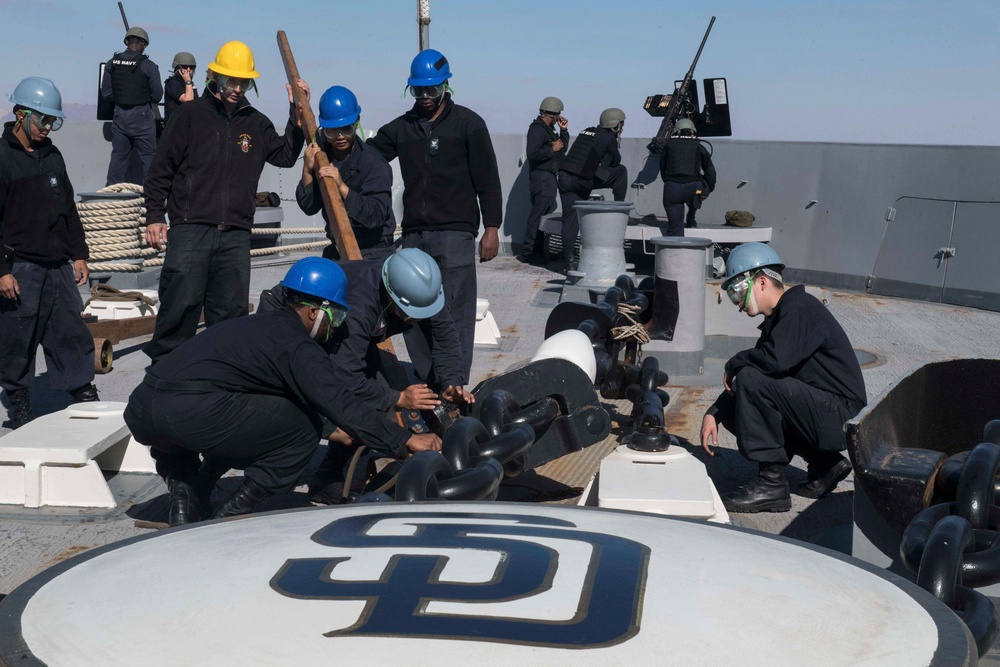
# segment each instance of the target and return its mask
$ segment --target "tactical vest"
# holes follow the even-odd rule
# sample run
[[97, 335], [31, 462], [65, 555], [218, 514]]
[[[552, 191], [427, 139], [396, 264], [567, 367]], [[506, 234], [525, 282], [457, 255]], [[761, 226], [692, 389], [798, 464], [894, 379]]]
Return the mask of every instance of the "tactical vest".
[[116, 105], [131, 106], [150, 104], [152, 96], [150, 82], [147, 76], [141, 71], [140, 66], [147, 56], [139, 54], [127, 56], [123, 53], [115, 53], [111, 61], [111, 79], [113, 99]]
[[559, 169], [576, 175], [584, 179], [593, 179], [599, 163], [596, 153], [596, 141], [598, 128], [591, 127], [582, 131], [571, 145], [568, 154], [564, 157], [559, 165]]
[[701, 160], [700, 141], [695, 137], [671, 137], [666, 143], [661, 159], [661, 173], [664, 177], [675, 176], [687, 176], [701, 178]]

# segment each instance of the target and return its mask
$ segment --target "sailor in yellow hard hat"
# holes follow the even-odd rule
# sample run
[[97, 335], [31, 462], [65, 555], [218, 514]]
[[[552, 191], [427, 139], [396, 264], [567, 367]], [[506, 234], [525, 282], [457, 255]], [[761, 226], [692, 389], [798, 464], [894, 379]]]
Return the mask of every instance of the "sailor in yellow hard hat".
[[[251, 105], [245, 94], [258, 76], [251, 49], [241, 41], [229, 41], [221, 47], [208, 67], [211, 76], [202, 97], [175, 109], [145, 181], [148, 243], [158, 250], [166, 245], [168, 214], [170, 246], [161, 274], [159, 289], [160, 308], [153, 338], [144, 350], [155, 362], [195, 334], [202, 308], [207, 326], [247, 313], [250, 267], [250, 233], [255, 207], [254, 197], [265, 162], [280, 167], [293, 167], [304, 143], [299, 110], [292, 104], [284, 135], [279, 135], [270, 119]], [[285, 85], [290, 105], [294, 102], [291, 86]], [[308, 93], [308, 85], [300, 79], [297, 85]]]

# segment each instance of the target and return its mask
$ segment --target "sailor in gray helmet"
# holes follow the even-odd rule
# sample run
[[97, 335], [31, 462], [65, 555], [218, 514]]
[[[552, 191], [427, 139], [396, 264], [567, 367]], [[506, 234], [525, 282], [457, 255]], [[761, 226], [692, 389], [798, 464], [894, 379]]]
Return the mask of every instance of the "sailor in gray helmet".
[[165, 121], [170, 119], [172, 112], [182, 104], [193, 100], [199, 95], [192, 79], [197, 65], [195, 57], [190, 52], [178, 52], [174, 57], [172, 64], [173, 73], [164, 81], [164, 111]]
[[[671, 136], [664, 144], [660, 157], [660, 174], [663, 181], [663, 202], [668, 221], [668, 236], [684, 236], [684, 227], [696, 227], [695, 213], [716, 186], [716, 173], [709, 151], [698, 139], [694, 123], [689, 118], [681, 118], [675, 124]], [[689, 207], [685, 224], [684, 205]]]
[[579, 232], [579, 224], [577, 214], [573, 206], [575, 202], [588, 199], [593, 189], [611, 188], [615, 201], [624, 201], [627, 187], [628, 176], [626, 167], [621, 162], [620, 146], [621, 136], [626, 116], [619, 108], [608, 108], [601, 113], [598, 127], [588, 127], [580, 133], [559, 165], [558, 184], [562, 209], [562, 238], [564, 259], [568, 267], [572, 264], [575, 254], [575, 246]]
[[529, 263], [544, 263], [548, 260], [544, 247], [544, 240], [538, 237], [538, 230], [541, 217], [555, 210], [558, 166], [569, 145], [568, 120], [561, 115], [564, 108], [562, 101], [555, 97], [546, 97], [540, 104], [538, 117], [529, 125], [526, 142], [526, 152], [529, 169], [529, 182], [531, 206], [526, 225], [523, 244], [517, 259]]
[[842, 426], [859, 412], [867, 400], [862, 370], [846, 333], [828, 309], [800, 285], [785, 288], [782, 279], [783, 263], [775, 251], [763, 243], [744, 243], [730, 253], [722, 285], [733, 304], [752, 318], [762, 314], [761, 334], [754, 348], [738, 353], [727, 362], [723, 380], [724, 390], [702, 419], [701, 444], [707, 454], [714, 456], [710, 445], [718, 445], [718, 427], [721, 423], [736, 436], [741, 455], [759, 465], [758, 477], [740, 489], [721, 494], [728, 512], [784, 512], [792, 508], [784, 470], [793, 456], [800, 455], [808, 465], [808, 479], [793, 491], [806, 498], [818, 498], [830, 492], [851, 472], [851, 463], [839, 453], [847, 447]]
[[[107, 63], [101, 85], [101, 96], [115, 104], [111, 130], [112, 138], [112, 152], [107, 175], [107, 185], [130, 181], [142, 183], [149, 169], [156, 147], [156, 118], [154, 108], [164, 94], [158, 67], [143, 52], [149, 44], [149, 36], [143, 28], [133, 27], [128, 30], [124, 39], [125, 51], [116, 53]], [[137, 152], [141, 162], [141, 173], [129, 176], [130, 153], [133, 149]]]
[[31, 76], [20, 82], [10, 97], [15, 120], [4, 125], [0, 148], [0, 383], [11, 405], [11, 428], [17, 428], [33, 418], [28, 395], [34, 380], [37, 346], [43, 347], [49, 381], [53, 389], [70, 391], [75, 402], [99, 400], [94, 384], [94, 347], [92, 335], [78, 314], [84, 309], [77, 286], [88, 284], [88, 249], [63, 157], [48, 136], [61, 127], [64, 117], [59, 91], [50, 80]]

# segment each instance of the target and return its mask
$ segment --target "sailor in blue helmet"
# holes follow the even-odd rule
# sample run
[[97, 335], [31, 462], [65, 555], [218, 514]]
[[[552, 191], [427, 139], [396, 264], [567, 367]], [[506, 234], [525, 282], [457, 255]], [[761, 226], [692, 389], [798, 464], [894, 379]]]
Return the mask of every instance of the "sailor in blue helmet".
[[703, 418], [700, 441], [707, 454], [714, 456], [710, 445], [717, 445], [719, 423], [735, 434], [741, 454], [759, 465], [758, 478], [736, 491], [722, 494], [723, 503], [729, 512], [784, 512], [792, 507], [784, 470], [794, 455], [800, 455], [808, 465], [808, 479], [797, 487], [794, 493], [807, 498], [818, 498], [833, 490], [851, 471], [851, 463], [839, 453], [847, 447], [842, 426], [866, 405], [866, 390], [860, 366], [847, 335], [827, 308], [800, 285], [785, 288], [782, 279], [783, 263], [775, 251], [763, 243], [745, 243], [734, 249], [729, 255], [723, 287], [734, 305], [751, 317], [763, 315], [760, 337], [754, 348], [736, 354], [726, 363], [722, 392]]
[[[440, 438], [433, 434], [414, 435], [385, 418], [354, 395], [322, 346], [348, 316], [346, 275], [335, 262], [314, 256], [299, 261], [285, 274], [282, 307], [265, 313], [228, 320], [201, 333], [162, 358], [130, 396], [124, 419], [138, 442], [150, 446], [159, 472], [167, 484], [171, 502], [169, 522], [173, 525], [252, 512], [260, 502], [272, 495], [292, 490], [320, 441], [323, 420], [346, 428], [375, 446], [394, 452], [440, 449]], [[218, 475], [231, 467], [244, 469], [244, 481], [237, 491], [213, 511], [207, 503]]]
[[10, 426], [15, 428], [33, 419], [28, 392], [34, 381], [36, 350], [42, 344], [50, 383], [53, 389], [70, 391], [75, 401], [98, 401], [94, 379], [94, 340], [79, 315], [84, 308], [77, 286], [88, 283], [88, 249], [63, 157], [48, 136], [61, 127], [64, 117], [59, 90], [49, 79], [29, 77], [20, 82], [9, 99], [13, 104], [14, 120], [5, 124], [0, 142], [0, 383], [10, 402]]
[[[475, 240], [480, 228], [480, 217], [484, 228], [479, 248], [479, 261], [491, 261], [499, 251], [499, 230], [502, 220], [502, 194], [496, 158], [486, 123], [475, 112], [453, 103], [449, 80], [452, 75], [448, 60], [438, 51], [429, 49], [421, 52], [413, 59], [407, 84], [415, 103], [409, 111], [382, 127], [368, 142], [388, 160], [398, 158], [404, 186], [402, 232], [402, 247], [420, 248], [432, 256], [441, 268], [446, 304], [455, 323], [461, 345], [466, 381], [472, 362], [477, 292], [476, 281]], [[428, 343], [417, 328], [405, 336], [410, 359], [428, 359]]]
[[[451, 402], [474, 403], [474, 397], [463, 388], [465, 374], [457, 333], [447, 308], [439, 267], [427, 253], [413, 247], [400, 250], [383, 261], [345, 261], [340, 263], [350, 286], [346, 297], [349, 308], [346, 319], [325, 346], [344, 383], [364, 403], [394, 418], [394, 409], [423, 410], [436, 408], [442, 398]], [[309, 483], [310, 501], [327, 504], [343, 502], [345, 464], [360, 444], [368, 445], [374, 456], [395, 455], [358, 432], [346, 435], [339, 430], [336, 423], [324, 423], [324, 433], [330, 433], [326, 459]], [[391, 388], [384, 376], [378, 345], [389, 337], [420, 328], [430, 343], [429, 364], [414, 361], [416, 375], [426, 380], [398, 390]], [[261, 295], [261, 313], [277, 307], [283, 297], [284, 286], [279, 285]]]
[[558, 186], [562, 211], [562, 229], [561, 233], [564, 259], [567, 268], [571, 268], [575, 260], [575, 247], [579, 232], [578, 214], [574, 207], [575, 202], [588, 199], [594, 189], [610, 188], [615, 201], [624, 201], [628, 182], [627, 168], [623, 165], [619, 148], [626, 116], [622, 110], [617, 108], [607, 108], [600, 114], [598, 126], [584, 129], [577, 137], [566, 154], [559, 163]]
[[[306, 147], [301, 180], [296, 191], [296, 198], [301, 210], [309, 216], [321, 211], [326, 224], [327, 236], [334, 241], [320, 191], [320, 184], [315, 175], [316, 155], [322, 150], [326, 155], [330, 164], [320, 169], [319, 176], [330, 178], [339, 190], [363, 259], [379, 259], [391, 254], [396, 222], [392, 207], [392, 172], [390, 166], [378, 151], [359, 139], [361, 107], [354, 93], [342, 86], [331, 86], [322, 96], [319, 103], [318, 136]], [[323, 256], [332, 259], [340, 259], [336, 243], [324, 248]]]

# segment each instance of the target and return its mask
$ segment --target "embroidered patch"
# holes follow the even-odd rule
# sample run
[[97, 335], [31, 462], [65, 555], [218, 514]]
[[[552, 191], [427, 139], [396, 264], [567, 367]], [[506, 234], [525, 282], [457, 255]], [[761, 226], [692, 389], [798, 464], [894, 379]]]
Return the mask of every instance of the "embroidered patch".
[[252, 146], [250, 142], [251, 138], [249, 134], [241, 134], [239, 137], [239, 144], [242, 152], [247, 153]]

